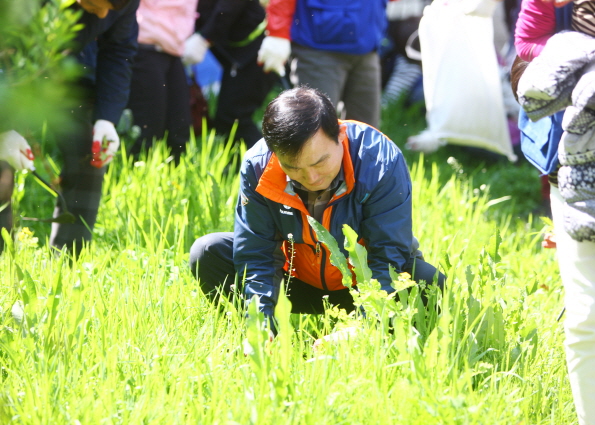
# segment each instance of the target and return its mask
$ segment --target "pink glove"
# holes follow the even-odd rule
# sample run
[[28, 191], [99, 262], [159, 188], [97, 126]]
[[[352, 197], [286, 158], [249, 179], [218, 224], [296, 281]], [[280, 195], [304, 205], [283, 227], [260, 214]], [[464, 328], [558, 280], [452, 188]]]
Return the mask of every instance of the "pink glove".
[[119, 137], [113, 123], [100, 119], [95, 122], [93, 130], [93, 134], [92, 153], [93, 157], [90, 163], [93, 167], [100, 168], [110, 163], [118, 149], [120, 144]]
[[289, 40], [281, 37], [270, 36], [266, 36], [263, 40], [258, 53], [257, 62], [259, 65], [263, 65], [263, 70], [266, 72], [273, 71], [282, 77], [285, 75], [285, 69], [284, 65], [291, 53], [291, 44]]
[[15, 169], [19, 171], [25, 169], [34, 170], [35, 168], [33, 163], [34, 157], [31, 148], [23, 136], [11, 129], [10, 131], [0, 134], [0, 160], [5, 160]]

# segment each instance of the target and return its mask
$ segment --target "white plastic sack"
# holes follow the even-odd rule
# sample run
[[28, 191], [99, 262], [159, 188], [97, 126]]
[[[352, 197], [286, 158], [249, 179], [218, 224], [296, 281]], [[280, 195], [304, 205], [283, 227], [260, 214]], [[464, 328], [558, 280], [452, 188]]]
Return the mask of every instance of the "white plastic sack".
[[495, 0], [451, 2], [447, 4], [436, 1], [426, 7], [419, 27], [423, 72], [424, 93], [427, 112], [428, 129], [416, 136], [410, 138], [407, 145], [413, 150], [434, 151], [439, 145], [448, 143], [478, 147], [505, 155], [512, 161], [516, 161], [509, 134], [502, 94], [502, 87], [493, 39], [493, 23], [491, 15], [496, 4]]

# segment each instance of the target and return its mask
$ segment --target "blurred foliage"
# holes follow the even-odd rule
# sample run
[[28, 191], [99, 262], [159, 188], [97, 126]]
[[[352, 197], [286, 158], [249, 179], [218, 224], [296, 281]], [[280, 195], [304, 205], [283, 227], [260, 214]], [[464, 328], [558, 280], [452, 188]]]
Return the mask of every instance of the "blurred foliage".
[[70, 7], [75, 0], [0, 0], [0, 131], [14, 129], [24, 134], [39, 130], [44, 121], [49, 120], [60, 123], [65, 117], [64, 111], [74, 102], [75, 97], [66, 83], [79, 75], [79, 68], [74, 58], [68, 55], [68, 49], [81, 25], [76, 25], [81, 12]]

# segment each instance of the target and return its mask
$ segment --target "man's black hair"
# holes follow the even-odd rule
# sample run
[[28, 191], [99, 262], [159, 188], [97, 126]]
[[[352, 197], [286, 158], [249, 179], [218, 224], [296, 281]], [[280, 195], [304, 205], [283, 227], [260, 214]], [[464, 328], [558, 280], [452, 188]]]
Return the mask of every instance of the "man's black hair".
[[131, 0], [108, 0], [109, 2], [112, 6], [115, 11], [120, 10], [130, 3]]
[[285, 91], [268, 104], [264, 114], [262, 128], [265, 141], [269, 149], [278, 155], [296, 158], [300, 153], [305, 143], [314, 136], [316, 132], [320, 129], [330, 138], [338, 143], [339, 125], [335, 107], [327, 96], [315, 89], [303, 86], [298, 87]]

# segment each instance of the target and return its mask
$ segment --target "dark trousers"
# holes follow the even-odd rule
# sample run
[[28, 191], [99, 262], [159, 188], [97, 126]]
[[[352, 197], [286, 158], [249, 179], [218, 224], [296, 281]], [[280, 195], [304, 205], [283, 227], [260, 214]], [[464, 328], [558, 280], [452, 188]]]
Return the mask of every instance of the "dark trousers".
[[[60, 177], [60, 187], [68, 209], [76, 218], [75, 223], [53, 223], [50, 239], [50, 245], [58, 249], [67, 248], [73, 253], [78, 254], [84, 242], [90, 241], [92, 237], [92, 230], [96, 221], [99, 205], [101, 199], [103, 179], [106, 167], [98, 169], [90, 165], [91, 157], [93, 122], [92, 115], [94, 100], [94, 89], [81, 83], [81, 101], [79, 106], [71, 111], [71, 120], [65, 132], [62, 128], [56, 130], [58, 147], [63, 159], [63, 165]], [[58, 202], [54, 212], [54, 218], [63, 212]]]
[[139, 126], [141, 130], [141, 136], [130, 149], [131, 154], [138, 155], [143, 148], [147, 149], [152, 146], [154, 138], [158, 140], [163, 139], [167, 134], [167, 144], [173, 156], [178, 159], [183, 152], [190, 135], [191, 118], [190, 107], [190, 90], [184, 68], [180, 58], [166, 53], [140, 48], [134, 60], [130, 94], [128, 106], [132, 111], [135, 125]]
[[[241, 288], [234, 288], [235, 274], [233, 259], [233, 232], [222, 232], [209, 234], [197, 239], [191, 248], [190, 255], [190, 265], [195, 277], [199, 280], [200, 288], [211, 300], [216, 301], [219, 294], [223, 294], [228, 297], [233, 297], [233, 293], [242, 293]], [[292, 313], [321, 314], [325, 311], [324, 300], [349, 312], [354, 310], [353, 299], [348, 288], [336, 291], [327, 291], [314, 287], [291, 276], [288, 280], [287, 295], [292, 304]], [[404, 270], [410, 274], [416, 282], [423, 281], [430, 283], [437, 279], [437, 285], [442, 289], [446, 277], [430, 264], [417, 258], [414, 264], [414, 269]], [[237, 279], [239, 284], [241, 279]]]
[[263, 137], [260, 129], [255, 123], [253, 117], [256, 110], [262, 106], [264, 101], [279, 77], [274, 72], [264, 73], [262, 67], [258, 66], [255, 59], [233, 72], [231, 64], [221, 61], [224, 68], [217, 104], [217, 108], [214, 121], [216, 132], [223, 135], [229, 135], [236, 120], [238, 124], [235, 135], [235, 140], [243, 139], [248, 149]]

